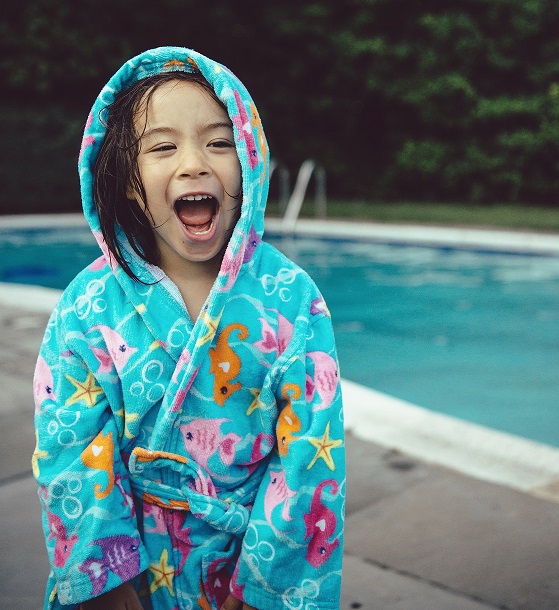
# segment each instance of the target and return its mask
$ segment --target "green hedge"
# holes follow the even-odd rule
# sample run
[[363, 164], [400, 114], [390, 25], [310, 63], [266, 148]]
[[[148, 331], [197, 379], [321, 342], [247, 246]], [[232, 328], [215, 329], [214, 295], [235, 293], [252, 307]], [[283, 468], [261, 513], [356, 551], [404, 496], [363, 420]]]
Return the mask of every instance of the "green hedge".
[[[223, 0], [163, 0], [140, 7], [131, 0], [81, 0], [78, 4], [60, 0], [28, 0], [7, 5], [0, 26], [0, 76], [5, 102], [15, 105], [9, 116], [28, 148], [26, 152], [12, 148], [2, 164], [3, 179], [11, 183], [1, 201], [1, 211], [18, 207], [13, 194], [24, 184], [31, 194], [20, 194], [19, 206], [73, 206], [74, 179], [73, 168], [78, 142], [71, 141], [100, 87], [125, 59], [150, 47], [166, 44], [188, 45], [228, 65], [247, 85], [259, 107], [274, 157], [289, 167], [293, 179], [302, 161], [311, 157], [327, 168], [328, 194], [345, 199], [447, 201], [486, 203], [498, 201], [559, 205], [559, 4], [554, 0], [301, 0], [296, 3], [265, 3], [256, 0], [234, 3]], [[22, 164], [41, 164], [41, 186], [29, 185]], [[58, 127], [49, 133], [49, 119]], [[14, 125], [1, 127], [11, 134]]]

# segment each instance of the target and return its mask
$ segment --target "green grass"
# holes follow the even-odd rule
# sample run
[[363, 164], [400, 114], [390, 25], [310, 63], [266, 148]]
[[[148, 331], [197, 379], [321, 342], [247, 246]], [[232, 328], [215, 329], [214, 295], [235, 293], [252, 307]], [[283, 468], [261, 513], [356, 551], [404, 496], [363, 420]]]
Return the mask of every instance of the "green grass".
[[[356, 201], [327, 200], [327, 218], [359, 221], [362, 220], [385, 223], [404, 223], [510, 229], [517, 230], [532, 230], [546, 232], [559, 232], [559, 207], [541, 207], [506, 204], [485, 205], [430, 203], [388, 203]], [[310, 218], [314, 216], [313, 201], [306, 201], [302, 210], [301, 217]], [[273, 201], [268, 204], [268, 215], [273, 216], [280, 216], [278, 203]]]

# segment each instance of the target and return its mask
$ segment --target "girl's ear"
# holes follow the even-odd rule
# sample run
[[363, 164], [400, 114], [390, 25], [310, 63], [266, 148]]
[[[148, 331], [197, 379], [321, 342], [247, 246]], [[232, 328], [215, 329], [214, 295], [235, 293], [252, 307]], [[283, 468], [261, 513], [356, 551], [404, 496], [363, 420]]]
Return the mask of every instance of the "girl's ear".
[[126, 195], [127, 199], [133, 201], [137, 201], [136, 193], [132, 186], [133, 185], [128, 184], [126, 191]]

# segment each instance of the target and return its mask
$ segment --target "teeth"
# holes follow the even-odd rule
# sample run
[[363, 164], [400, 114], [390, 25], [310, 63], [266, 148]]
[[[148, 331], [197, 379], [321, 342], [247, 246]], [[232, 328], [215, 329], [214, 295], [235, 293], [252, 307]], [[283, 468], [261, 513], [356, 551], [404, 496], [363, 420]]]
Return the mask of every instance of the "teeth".
[[190, 195], [179, 198], [179, 200], [194, 201], [198, 201], [206, 199], [211, 199], [212, 197], [211, 195], [203, 194], [199, 194], [197, 195]]

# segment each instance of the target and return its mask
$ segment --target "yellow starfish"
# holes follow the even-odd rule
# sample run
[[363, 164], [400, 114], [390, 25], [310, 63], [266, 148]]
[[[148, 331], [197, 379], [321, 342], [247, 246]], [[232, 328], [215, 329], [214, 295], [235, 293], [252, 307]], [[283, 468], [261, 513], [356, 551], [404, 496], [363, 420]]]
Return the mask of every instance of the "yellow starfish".
[[323, 459], [330, 470], [335, 470], [335, 466], [334, 461], [331, 455], [331, 450], [344, 444], [342, 440], [334, 440], [329, 438], [329, 434], [330, 422], [328, 422], [322, 437], [310, 437], [307, 439], [317, 450], [316, 454], [306, 469], [310, 469], [316, 462], [319, 458]]
[[131, 413], [125, 412], [124, 406], [123, 408], [115, 412], [115, 415], [120, 417], [124, 419], [124, 433], [125, 437], [129, 439], [133, 439], [134, 435], [130, 431], [128, 427], [128, 423], [136, 421], [140, 417], [138, 413]]
[[150, 585], [150, 592], [154, 593], [159, 587], [166, 586], [170, 594], [174, 597], [174, 593], [172, 583], [175, 571], [174, 568], [168, 565], [168, 553], [167, 549], [163, 549], [160, 558], [159, 563], [152, 563], [149, 568], [155, 578]]
[[89, 371], [86, 379], [82, 382], [68, 375], [66, 377], [76, 388], [76, 392], [66, 400], [66, 406], [69, 406], [83, 400], [88, 407], [93, 407], [95, 404], [99, 395], [103, 393], [102, 388], [96, 384], [95, 376]]
[[32, 468], [35, 478], [38, 478], [40, 474], [39, 463], [39, 459], [44, 458], [49, 456], [48, 452], [43, 450], [39, 450], [38, 443], [38, 430], [35, 431], [36, 441], [36, 446], [32, 456]]
[[248, 388], [250, 392], [254, 398], [247, 411], [245, 415], [250, 415], [256, 410], [266, 406], [264, 402], [260, 398], [261, 390], [254, 388]]
[[205, 310], [201, 315], [202, 320], [208, 330], [205, 335], [201, 336], [197, 341], [196, 346], [200, 346], [209, 341], [211, 342], [216, 333], [222, 313], [221, 311], [217, 317], [213, 318], [208, 315]]

